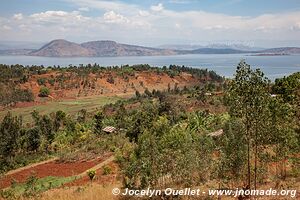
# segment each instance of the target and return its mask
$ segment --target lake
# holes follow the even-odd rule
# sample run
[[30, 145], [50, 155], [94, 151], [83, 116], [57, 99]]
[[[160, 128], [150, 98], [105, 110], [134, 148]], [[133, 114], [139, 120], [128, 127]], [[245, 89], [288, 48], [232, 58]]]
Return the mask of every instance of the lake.
[[226, 77], [232, 77], [235, 71], [237, 65], [241, 59], [245, 59], [247, 63], [254, 67], [259, 67], [265, 73], [267, 77], [273, 80], [276, 78], [281, 77], [300, 71], [300, 55], [270, 56], [251, 56], [240, 54], [195, 54], [191, 55], [160, 56], [138, 56], [126, 57], [88, 57], [66, 58], [41, 57], [27, 56], [0, 56], [0, 63], [5, 64], [39, 65], [50, 66], [56, 65], [67, 66], [70, 64], [75, 65], [92, 63], [97, 63], [103, 66], [123, 65], [128, 64], [130, 65], [135, 64], [149, 64], [152, 66], [169, 66], [170, 64], [183, 65], [191, 67], [204, 68], [215, 71], [219, 74]]

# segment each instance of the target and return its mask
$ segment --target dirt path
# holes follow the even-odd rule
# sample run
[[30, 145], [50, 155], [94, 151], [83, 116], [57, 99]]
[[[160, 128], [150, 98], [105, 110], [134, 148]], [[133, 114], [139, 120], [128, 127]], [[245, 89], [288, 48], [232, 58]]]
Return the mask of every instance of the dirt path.
[[10, 171], [5, 174], [5, 176], [9, 175], [13, 175], [14, 174], [22, 171], [28, 169], [44, 164], [55, 161], [59, 158], [58, 157], [54, 157], [54, 158], [46, 160], [41, 162], [30, 164], [26, 166], [13, 170]]

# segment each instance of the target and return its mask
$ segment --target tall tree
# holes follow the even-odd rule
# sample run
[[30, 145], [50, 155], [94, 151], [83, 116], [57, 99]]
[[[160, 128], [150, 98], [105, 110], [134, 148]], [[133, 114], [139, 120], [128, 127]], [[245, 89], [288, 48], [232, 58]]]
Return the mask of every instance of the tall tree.
[[251, 189], [251, 176], [252, 178], [251, 169], [252, 164], [251, 162], [252, 154], [251, 150], [254, 146], [254, 186], [256, 189], [257, 171], [257, 158], [259, 142], [259, 139], [264, 132], [263, 127], [264, 119], [266, 114], [267, 106], [267, 102], [270, 96], [268, 91], [269, 85], [269, 81], [259, 69], [253, 70], [251, 68], [243, 59], [237, 66], [236, 74], [229, 86], [229, 89], [227, 95], [227, 99], [229, 100], [230, 114], [233, 116], [241, 119], [243, 124], [243, 131], [245, 132], [247, 144], [247, 187]]

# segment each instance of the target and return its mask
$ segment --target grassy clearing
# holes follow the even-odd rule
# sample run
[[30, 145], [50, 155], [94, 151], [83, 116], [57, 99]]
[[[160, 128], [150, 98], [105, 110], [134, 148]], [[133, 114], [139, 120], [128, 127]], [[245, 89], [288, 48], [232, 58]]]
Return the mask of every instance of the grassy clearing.
[[9, 110], [1, 111], [0, 112], [0, 119], [3, 119], [7, 112], [7, 111], [11, 111], [13, 115], [19, 115], [23, 116], [24, 123], [25, 122], [31, 122], [31, 115], [30, 113], [34, 110], [38, 111], [41, 114], [50, 114], [51, 112], [55, 112], [59, 110], [61, 110], [67, 113], [72, 115], [75, 114], [82, 109], [86, 109], [88, 112], [93, 111], [102, 106], [106, 104], [113, 103], [114, 103], [118, 100], [122, 99], [121, 97], [113, 96], [109, 97], [101, 96], [102, 97], [96, 96], [92, 96], [94, 97], [78, 98], [80, 99], [70, 100], [57, 101], [47, 102], [46, 104], [27, 107], [21, 108], [14, 108]]

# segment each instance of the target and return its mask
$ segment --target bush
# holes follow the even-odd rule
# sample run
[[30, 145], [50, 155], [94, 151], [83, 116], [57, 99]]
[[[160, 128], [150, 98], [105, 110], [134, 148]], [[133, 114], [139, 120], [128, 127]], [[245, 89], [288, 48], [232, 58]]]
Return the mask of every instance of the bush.
[[87, 174], [89, 178], [91, 181], [95, 178], [96, 172], [95, 170], [91, 170], [87, 171]]
[[107, 166], [104, 166], [103, 169], [103, 175], [107, 175], [111, 174], [112, 170], [111, 167]]
[[45, 85], [46, 83], [46, 79], [44, 78], [41, 78], [37, 79], [38, 84], [41, 85]]
[[109, 76], [107, 79], [107, 82], [111, 84], [115, 84], [113, 83], [115, 82], [113, 76]]
[[46, 87], [42, 87], [40, 90], [39, 96], [42, 97], [48, 97], [50, 93], [50, 90]]
[[140, 98], [141, 96], [140, 92], [137, 90], [135, 92], [136, 98]]
[[51, 86], [54, 86], [55, 82], [55, 79], [49, 79], [48, 82]]

